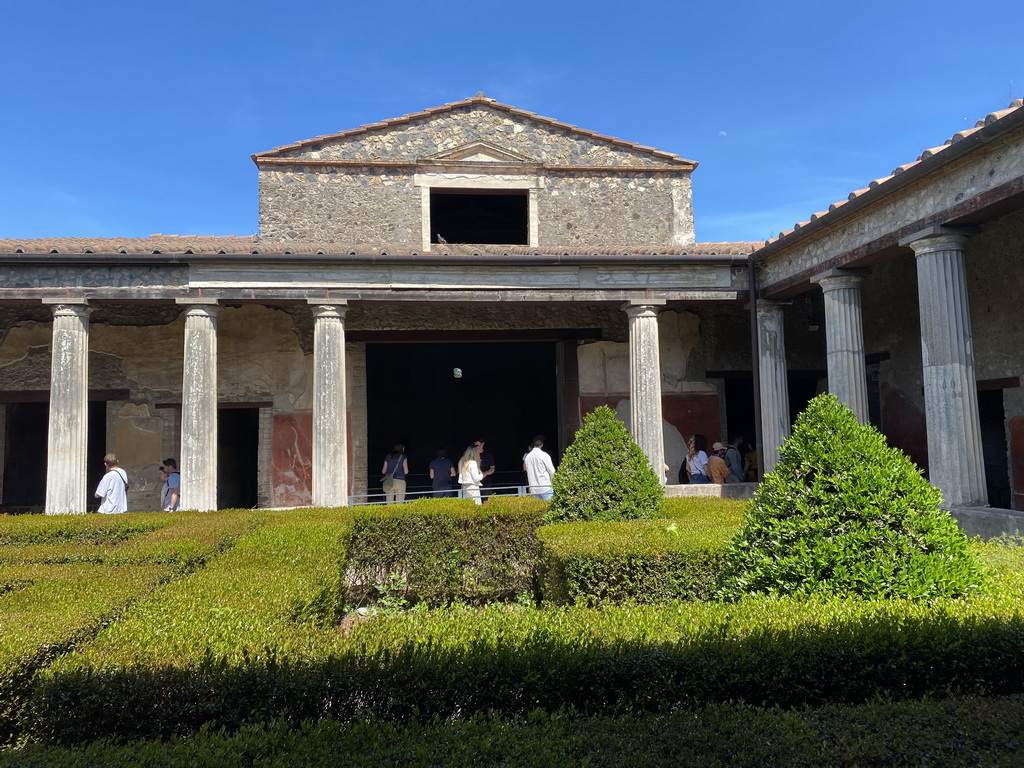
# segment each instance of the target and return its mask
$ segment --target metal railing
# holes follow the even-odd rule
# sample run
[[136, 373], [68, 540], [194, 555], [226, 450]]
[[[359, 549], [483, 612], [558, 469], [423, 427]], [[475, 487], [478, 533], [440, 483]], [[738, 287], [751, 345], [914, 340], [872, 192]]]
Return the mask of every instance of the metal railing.
[[[464, 499], [469, 498], [461, 488], [448, 490], [436, 491], [419, 487], [411, 488], [407, 487], [403, 501], [386, 502], [387, 496], [394, 494], [376, 493], [369, 493], [349, 496], [349, 506], [354, 506], [393, 503], [407, 503], [422, 498], [457, 498]], [[503, 495], [524, 496], [529, 495], [527, 485], [510, 485], [506, 486], [492, 486], [480, 488], [481, 499], [485, 500], [492, 495]]]

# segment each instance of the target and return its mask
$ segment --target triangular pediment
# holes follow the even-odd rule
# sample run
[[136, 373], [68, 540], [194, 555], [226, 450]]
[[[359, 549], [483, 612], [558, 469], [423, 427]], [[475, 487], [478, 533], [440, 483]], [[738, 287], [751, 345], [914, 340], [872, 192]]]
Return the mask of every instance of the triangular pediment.
[[426, 156], [421, 160], [436, 162], [459, 162], [504, 164], [515, 163], [529, 163], [534, 161], [527, 157], [484, 141], [476, 141], [458, 147], [454, 149]]
[[[491, 165], [495, 168], [503, 165], [542, 164], [548, 167], [569, 166], [574, 168], [587, 166], [635, 168], [657, 166], [689, 171], [696, 167], [696, 163], [666, 152], [584, 129], [495, 101], [479, 94], [474, 97], [329, 135], [320, 136], [253, 155], [253, 160], [259, 165], [330, 162], [374, 165], [404, 163]], [[491, 137], [496, 138], [500, 145], [489, 142]]]

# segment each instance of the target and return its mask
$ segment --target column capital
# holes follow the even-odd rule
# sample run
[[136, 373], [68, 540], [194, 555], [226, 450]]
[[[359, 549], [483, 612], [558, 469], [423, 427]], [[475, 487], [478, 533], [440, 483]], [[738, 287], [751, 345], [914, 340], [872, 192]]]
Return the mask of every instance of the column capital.
[[977, 228], [971, 227], [950, 227], [934, 225], [899, 240], [899, 245], [903, 247], [911, 247], [918, 256], [940, 250], [965, 250], [968, 237], [978, 232]]
[[221, 307], [218, 300], [214, 299], [190, 298], [176, 298], [174, 303], [184, 308], [186, 315], [204, 317], [216, 317]]
[[348, 309], [348, 304], [347, 300], [314, 299], [307, 299], [307, 304], [311, 307], [314, 318], [335, 318], [344, 319]]
[[843, 288], [852, 288], [859, 287], [870, 271], [866, 269], [831, 269], [811, 278], [811, 282], [819, 285], [826, 292]]
[[781, 314], [785, 308], [792, 305], [792, 302], [788, 300], [772, 299], [757, 299], [756, 309], [758, 314]]
[[657, 316], [660, 311], [666, 307], [667, 299], [631, 299], [622, 305], [622, 309], [631, 317]]
[[65, 298], [63, 299], [43, 299], [42, 303], [47, 306], [50, 306], [54, 317], [65, 316], [86, 317], [92, 310], [87, 299], [73, 299]]

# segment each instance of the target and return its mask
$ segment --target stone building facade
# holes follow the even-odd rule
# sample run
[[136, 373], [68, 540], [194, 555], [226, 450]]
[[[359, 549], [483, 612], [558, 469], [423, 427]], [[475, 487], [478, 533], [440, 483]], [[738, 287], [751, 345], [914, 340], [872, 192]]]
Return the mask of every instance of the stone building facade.
[[794, 415], [808, 398], [828, 387], [924, 466], [953, 506], [1024, 508], [1024, 403], [1020, 395], [1022, 311], [1015, 295], [1024, 226], [1024, 111], [1018, 103], [768, 243], [695, 243], [690, 160], [519, 110], [481, 96], [258, 154], [260, 236], [215, 238], [162, 236], [126, 239], [0, 241], [0, 417], [3, 421], [2, 498], [7, 509], [85, 512], [104, 451], [118, 452], [132, 479], [131, 509], [158, 507], [157, 466], [165, 456], [180, 456], [185, 507], [339, 505], [375, 492], [381, 459], [393, 442], [404, 442], [419, 475], [439, 445], [453, 453], [485, 436], [507, 483], [514, 484], [522, 450], [535, 433], [544, 432], [556, 455], [567, 445], [582, 414], [604, 403], [616, 409], [665, 481], [675, 483], [688, 435], [761, 437], [765, 468], [770, 469]]

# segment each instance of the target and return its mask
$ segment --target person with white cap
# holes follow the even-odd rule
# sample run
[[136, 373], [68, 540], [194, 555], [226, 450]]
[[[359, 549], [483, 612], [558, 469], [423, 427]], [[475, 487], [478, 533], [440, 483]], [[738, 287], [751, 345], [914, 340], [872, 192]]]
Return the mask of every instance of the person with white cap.
[[725, 451], [725, 446], [720, 442], [715, 442], [712, 447], [712, 452], [708, 461], [708, 466], [712, 484], [725, 484], [728, 480], [729, 472], [729, 468], [722, 455]]

